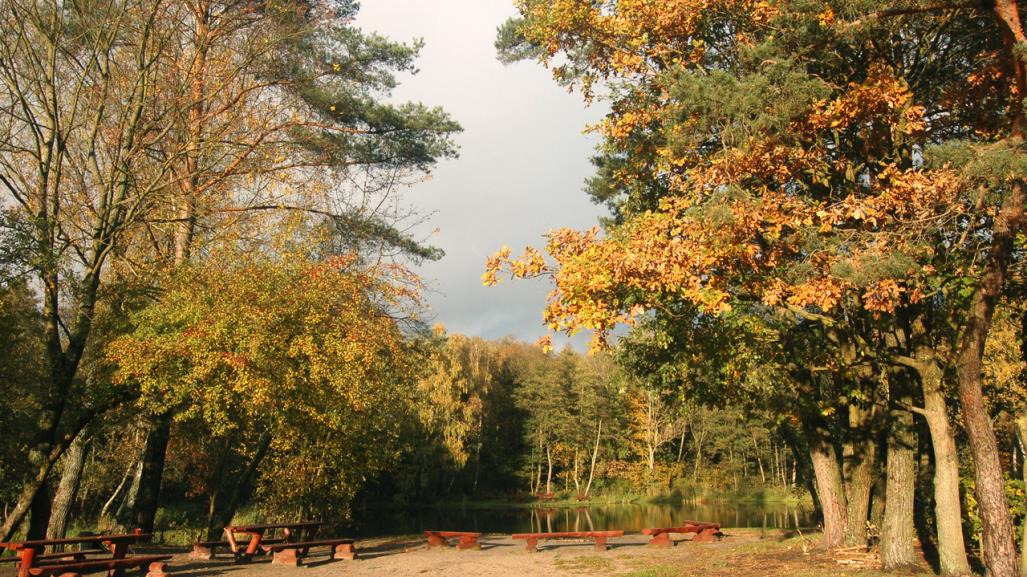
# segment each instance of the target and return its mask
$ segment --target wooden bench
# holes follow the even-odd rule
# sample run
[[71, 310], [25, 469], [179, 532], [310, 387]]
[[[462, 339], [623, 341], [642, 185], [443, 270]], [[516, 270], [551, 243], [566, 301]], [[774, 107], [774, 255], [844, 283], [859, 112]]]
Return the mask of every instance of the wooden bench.
[[642, 530], [642, 534], [653, 536], [647, 545], [655, 547], [670, 547], [674, 545], [669, 536], [673, 533], [685, 534], [690, 533], [696, 533], [692, 540], [693, 542], [708, 542], [713, 541], [723, 535], [720, 530], [720, 525], [716, 523], [686, 521], [684, 526], [664, 528], [647, 528]]
[[548, 501], [555, 500], [555, 493], [536, 493], [534, 496], [539, 500], [544, 501]]
[[65, 577], [70, 574], [76, 574], [95, 573], [105, 571], [112, 572], [116, 575], [123, 575], [126, 568], [147, 567], [146, 577], [166, 577], [166, 561], [172, 557], [171, 555], [150, 555], [108, 559], [100, 559], [70, 562], [47, 565], [40, 565], [29, 569], [28, 573], [33, 576], [54, 576]]
[[337, 560], [341, 559], [354, 560], [357, 556], [354, 546], [354, 539], [348, 538], [337, 538], [303, 542], [289, 543], [282, 543], [270, 546], [266, 549], [273, 554], [272, 563], [293, 566], [299, 566], [302, 560], [308, 553], [310, 548], [324, 546], [332, 548], [332, 558]]
[[448, 547], [450, 538], [458, 538], [456, 546], [457, 550], [480, 549], [480, 544], [477, 542], [482, 533], [470, 532], [442, 531], [435, 531], [425, 530], [425, 534], [428, 540], [428, 547]]
[[570, 532], [530, 533], [512, 534], [512, 539], [522, 539], [526, 540], [526, 551], [531, 552], [537, 552], [537, 544], [539, 540], [564, 539], [590, 539], [594, 540], [596, 550], [601, 551], [607, 550], [607, 539], [613, 537], [618, 537], [623, 536], [624, 532], [620, 530], [608, 531]]
[[[231, 548], [232, 544], [227, 541], [199, 541], [193, 543], [193, 548], [189, 555], [190, 559], [199, 559], [210, 560], [216, 558], [216, 550], [220, 548]], [[271, 545], [285, 542], [285, 539], [266, 539], [261, 541], [261, 545]], [[261, 547], [254, 553], [258, 555], [266, 552], [266, 548]]]
[[[39, 561], [52, 559], [63, 560], [86, 560], [89, 555], [100, 555], [105, 554], [109, 555], [111, 552], [105, 549], [89, 549], [85, 550], [77, 550], [58, 552], [46, 554], [37, 554], [34, 558]], [[0, 563], [19, 562], [20, 558], [16, 556], [0, 557]]]

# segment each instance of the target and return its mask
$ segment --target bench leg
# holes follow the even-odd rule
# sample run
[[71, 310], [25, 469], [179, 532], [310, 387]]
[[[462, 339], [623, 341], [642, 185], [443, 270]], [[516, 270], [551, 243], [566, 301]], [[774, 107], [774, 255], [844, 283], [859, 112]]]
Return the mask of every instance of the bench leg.
[[439, 547], [443, 547], [443, 548], [448, 546], [447, 540], [437, 535], [428, 535], [428, 547], [431, 548]]
[[604, 536], [595, 537], [595, 549], [598, 551], [605, 551], [608, 549], [607, 542], [607, 538]]
[[468, 537], [461, 537], [458, 542], [456, 547], [459, 550], [480, 549], [480, 544], [479, 544], [476, 536], [470, 536]]
[[194, 544], [192, 550], [189, 555], [189, 559], [199, 559], [210, 560], [215, 558], [215, 552], [213, 547], [202, 546], [198, 544]]
[[526, 539], [526, 551], [532, 553], [537, 552], [537, 545], [538, 539]]
[[166, 577], [167, 573], [165, 571], [167, 565], [166, 562], [157, 561], [150, 564], [148, 568], [148, 572], [146, 573], [146, 577]]
[[300, 566], [300, 561], [296, 549], [288, 548], [275, 551], [273, 554], [272, 563], [290, 566]]
[[719, 530], [714, 528], [706, 528], [697, 533], [695, 537], [691, 540], [694, 542], [711, 542], [716, 541], [717, 537], [719, 533]]
[[337, 544], [334, 549], [333, 559], [339, 559], [352, 560], [356, 559], [357, 555], [353, 544]]
[[647, 545], [651, 547], [659, 547], [663, 548], [672, 547], [673, 543], [670, 538], [670, 533], [660, 533], [653, 536]]

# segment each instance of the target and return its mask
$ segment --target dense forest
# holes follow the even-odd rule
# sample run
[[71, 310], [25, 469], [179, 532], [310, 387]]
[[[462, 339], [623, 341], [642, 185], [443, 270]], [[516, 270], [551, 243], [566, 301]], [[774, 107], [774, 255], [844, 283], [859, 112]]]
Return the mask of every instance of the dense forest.
[[541, 316], [550, 332], [593, 333], [592, 351], [552, 350], [550, 336], [535, 344], [463, 336], [432, 325], [415, 265], [444, 255], [410, 230], [423, 216], [408, 208], [400, 193], [456, 154], [460, 125], [441, 108], [392, 101], [398, 74], [414, 72], [421, 43], [402, 44], [355, 27], [355, 0], [243, 2], [228, 0], [0, 0], [6, 30], [0, 37], [0, 435], [0, 539], [60, 537], [74, 530], [142, 529], [181, 543], [218, 533], [235, 518], [313, 518], [344, 527], [384, 506], [472, 502], [771, 499], [810, 503], [826, 547], [879, 547], [885, 569], [916, 565], [918, 543], [943, 575], [1027, 576], [1025, 481], [1027, 477], [1027, 308], [1024, 301], [1027, 45], [1016, 0], [961, 5], [819, 0], [517, 0], [517, 15], [496, 32], [502, 62], [533, 60], [551, 69], [557, 82], [610, 109], [592, 131], [602, 137], [586, 192], [610, 214], [596, 229], [550, 231], [545, 245], [516, 256], [505, 246], [483, 264], [486, 287], [507, 279], [545, 277], [554, 284]]

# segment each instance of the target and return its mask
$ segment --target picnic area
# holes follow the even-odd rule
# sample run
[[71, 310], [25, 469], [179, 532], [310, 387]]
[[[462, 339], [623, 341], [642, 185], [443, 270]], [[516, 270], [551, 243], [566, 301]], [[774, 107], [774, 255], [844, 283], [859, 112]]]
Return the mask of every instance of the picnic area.
[[0, 0], [0, 577], [379, 575], [689, 577], [733, 576], [800, 577], [907, 575], [1027, 577], [1027, 0]]
[[[530, 577], [564, 577], [581, 576], [639, 577], [657, 575], [661, 577], [724, 577], [743, 574], [758, 577], [797, 574], [819, 577], [857, 574], [869, 577], [880, 574], [870, 569], [875, 561], [867, 555], [862, 561], [839, 563], [839, 558], [815, 547], [815, 539], [783, 531], [730, 530], [725, 538], [711, 543], [689, 544], [687, 537], [675, 538], [676, 547], [646, 547], [649, 537], [637, 533], [610, 539], [608, 552], [595, 552], [592, 542], [583, 541], [561, 541], [532, 554], [525, 553], [523, 544], [507, 535], [482, 535], [479, 550], [429, 547], [423, 535], [363, 540], [356, 543], [359, 558], [352, 562], [333, 561], [327, 550], [311, 555], [300, 573], [315, 577], [341, 575], [367, 577], [386, 575], [408, 577], [459, 575], [481, 577], [521, 576]], [[265, 559], [254, 563], [237, 563], [229, 553], [210, 560], [198, 560], [180, 548], [176, 550], [143, 548], [146, 554], [170, 554], [169, 575], [188, 577], [223, 575], [227, 577], [271, 577], [291, 573]], [[0, 566], [0, 577], [15, 576], [10, 566]]]

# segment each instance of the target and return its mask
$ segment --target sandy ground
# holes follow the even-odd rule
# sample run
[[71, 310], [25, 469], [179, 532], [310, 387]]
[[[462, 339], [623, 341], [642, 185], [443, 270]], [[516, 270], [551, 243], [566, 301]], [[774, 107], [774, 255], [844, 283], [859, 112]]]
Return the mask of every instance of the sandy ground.
[[[561, 541], [540, 542], [538, 553], [526, 553], [523, 542], [500, 535], [482, 537], [480, 550], [428, 549], [423, 539], [412, 538], [357, 542], [358, 559], [353, 561], [332, 561], [325, 553], [315, 553], [299, 568], [276, 566], [263, 559], [251, 563], [237, 564], [227, 557], [206, 561], [190, 560], [186, 553], [178, 553], [169, 564], [169, 574], [186, 577], [271, 577], [295, 575], [299, 577], [427, 577], [440, 576], [471, 577], [562, 577], [589, 575], [620, 577], [838, 577], [846, 575], [873, 576], [879, 572], [856, 567], [838, 565], [832, 555], [815, 550], [812, 539], [798, 539], [779, 533], [763, 533], [759, 531], [727, 530], [725, 539], [714, 543], [691, 543], [683, 539], [670, 549], [649, 548], [644, 545], [649, 537], [628, 535], [610, 541], [610, 550], [603, 552], [595, 551], [591, 542]], [[4, 564], [0, 577], [14, 575], [12, 565]]]

